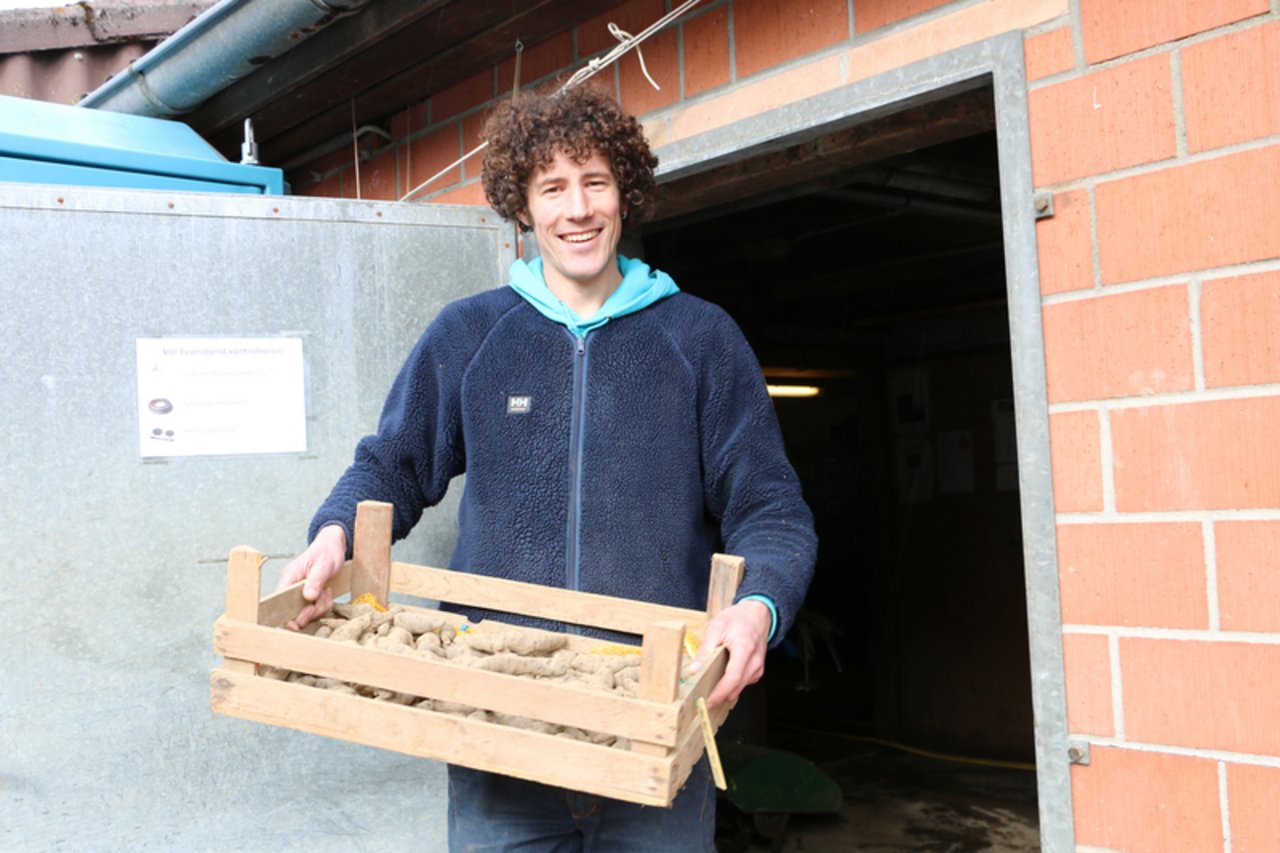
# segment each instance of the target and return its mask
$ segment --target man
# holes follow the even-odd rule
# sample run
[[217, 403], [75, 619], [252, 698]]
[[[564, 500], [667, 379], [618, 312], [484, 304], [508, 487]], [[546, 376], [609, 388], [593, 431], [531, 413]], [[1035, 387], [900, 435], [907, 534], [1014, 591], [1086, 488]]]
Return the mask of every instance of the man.
[[[299, 627], [327, 610], [333, 599], [324, 586], [349, 555], [356, 502], [367, 498], [394, 504], [393, 535], [405, 537], [425, 508], [439, 502], [453, 477], [466, 471], [453, 569], [697, 609], [705, 607], [711, 553], [719, 548], [746, 558], [747, 570], [737, 601], [709, 623], [694, 671], [719, 644], [730, 653], [726, 672], [707, 702], [731, 701], [762, 676], [769, 640], [781, 641], [804, 597], [812, 572], [817, 540], [754, 356], [736, 325], [718, 308], [681, 292], [669, 276], [616, 253], [623, 226], [647, 213], [655, 189], [654, 158], [637, 122], [598, 90], [580, 88], [552, 96], [528, 95], [499, 107], [486, 125], [485, 193], [497, 213], [535, 235], [541, 258], [512, 265], [510, 286], [452, 303], [429, 325], [392, 386], [376, 434], [360, 441], [353, 461], [313, 519], [310, 546], [284, 569], [280, 586], [307, 579]], [[501, 849], [700, 850], [713, 850], [714, 796], [704, 760], [668, 810], [643, 807], [450, 766], [450, 848]], [[563, 631], [563, 626], [501, 614], [502, 619]]]

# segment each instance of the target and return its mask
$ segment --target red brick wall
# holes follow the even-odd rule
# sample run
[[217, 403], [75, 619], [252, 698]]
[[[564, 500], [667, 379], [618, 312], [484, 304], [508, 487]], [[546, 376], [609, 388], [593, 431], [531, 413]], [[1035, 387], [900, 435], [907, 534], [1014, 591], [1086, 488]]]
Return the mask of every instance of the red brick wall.
[[[710, 0], [643, 49], [661, 93], [643, 81], [634, 54], [601, 75], [659, 146], [1012, 29], [1025, 33], [1033, 178], [1038, 191], [1053, 193], [1055, 215], [1037, 224], [1070, 731], [1093, 744], [1091, 765], [1072, 769], [1078, 844], [1125, 851], [1280, 850], [1280, 494], [1280, 114], [1280, 0], [810, 0]], [[362, 196], [395, 198], [475, 145], [486, 106], [509, 93], [514, 63], [510, 61], [394, 116], [393, 137], [360, 166]], [[611, 45], [606, 22], [638, 31], [675, 3], [631, 0], [609, 14], [525, 51], [522, 85], [555, 81]], [[298, 192], [355, 196], [351, 152], [338, 152], [292, 176]], [[475, 159], [423, 191], [422, 200], [482, 203]]]
[[1080, 0], [1071, 13], [1026, 37], [1034, 179], [1038, 190], [1054, 192], [1056, 215], [1038, 225], [1066, 660], [1069, 727], [1075, 737], [1094, 741], [1091, 766], [1073, 768], [1077, 844], [1137, 851], [1280, 849], [1280, 510], [1280, 453], [1274, 438], [1280, 418], [1280, 215], [1273, 200], [1280, 187], [1280, 12], [1269, 0], [1154, 0], [1142, 3]]

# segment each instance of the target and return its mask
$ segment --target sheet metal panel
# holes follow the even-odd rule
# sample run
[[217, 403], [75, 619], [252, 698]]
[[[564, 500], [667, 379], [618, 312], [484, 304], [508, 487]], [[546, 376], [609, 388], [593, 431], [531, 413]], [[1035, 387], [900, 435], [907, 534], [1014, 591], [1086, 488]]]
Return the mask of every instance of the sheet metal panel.
[[[355, 441], [374, 428], [386, 389], [420, 332], [448, 300], [502, 284], [513, 254], [511, 230], [485, 209], [313, 199], [185, 194], [0, 184], [0, 295], [5, 306], [6, 356], [0, 387], [0, 547], [7, 563], [0, 604], [5, 624], [0, 703], [5, 759], [0, 765], [0, 847], [7, 850], [84, 849], [363, 849], [444, 850], [443, 769], [440, 765], [211, 715], [208, 705], [212, 621], [224, 610], [225, 559], [231, 547], [248, 543], [270, 555], [265, 584], [272, 587], [284, 557], [302, 549], [309, 516], [350, 460]], [[308, 450], [303, 454], [144, 459], [139, 456], [135, 340], [156, 336], [301, 337], [306, 371]], [[455, 500], [429, 511], [413, 535], [396, 547], [397, 559], [446, 563], [455, 537]]]

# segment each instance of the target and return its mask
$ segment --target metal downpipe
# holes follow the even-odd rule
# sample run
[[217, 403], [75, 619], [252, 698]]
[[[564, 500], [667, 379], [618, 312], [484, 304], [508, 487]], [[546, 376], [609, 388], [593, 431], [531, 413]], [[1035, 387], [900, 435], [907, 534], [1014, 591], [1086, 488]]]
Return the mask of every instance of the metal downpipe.
[[271, 59], [291, 49], [338, 18], [360, 11], [369, 0], [221, 0], [133, 63], [79, 102], [79, 106], [153, 117], [173, 117], [192, 111], [204, 101], [246, 76]]

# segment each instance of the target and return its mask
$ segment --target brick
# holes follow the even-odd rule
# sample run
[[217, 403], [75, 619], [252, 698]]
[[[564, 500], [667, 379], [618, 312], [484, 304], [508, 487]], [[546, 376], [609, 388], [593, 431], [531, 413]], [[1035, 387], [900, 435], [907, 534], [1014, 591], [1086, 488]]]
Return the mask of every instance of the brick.
[[849, 39], [847, 0], [810, 0], [804, 3], [795, 3], [788, 0], [737, 0], [733, 9], [737, 76], [741, 78], [837, 44]]
[[1056, 511], [1065, 513], [1102, 511], [1103, 505], [1101, 442], [1098, 411], [1056, 413], [1050, 416], [1050, 432], [1054, 503]]
[[686, 107], [672, 117], [671, 141], [684, 139], [710, 129], [731, 123], [839, 86], [843, 84], [841, 57], [831, 56], [744, 84], [735, 85], [724, 94]]
[[1280, 521], [1219, 521], [1214, 524], [1220, 625], [1224, 631], [1280, 632]]
[[301, 196], [337, 198], [342, 196], [340, 175], [335, 173], [317, 182], [310, 181], [305, 177], [298, 177], [296, 173], [291, 173], [289, 177], [292, 194]]
[[1232, 845], [1232, 853], [1274, 853], [1280, 843], [1280, 809], [1275, 808], [1280, 801], [1280, 768], [1227, 763], [1227, 785]]
[[952, 0], [854, 0], [854, 26], [857, 33], [862, 34], [940, 7], [948, 4]]
[[390, 131], [395, 141], [401, 141], [426, 127], [427, 103], [423, 101], [406, 108], [392, 117], [390, 127]]
[[1059, 19], [1070, 13], [1068, 0], [987, 0], [981, 3], [964, 3], [944, 15], [930, 16], [912, 24], [873, 38], [855, 40], [855, 47], [847, 54], [849, 82], [868, 78], [915, 61], [934, 58], [952, 49], [1015, 30], [1025, 30]]
[[1099, 259], [1104, 285], [1280, 256], [1280, 209], [1273, 200], [1280, 196], [1280, 146], [1271, 146], [1102, 183], [1095, 190]]
[[618, 40], [609, 33], [608, 24], [613, 22], [623, 31], [633, 34], [638, 34], [664, 15], [666, 11], [663, 0], [630, 0], [578, 26], [578, 59], [585, 59], [597, 53], [611, 49], [619, 44]]
[[1280, 507], [1280, 460], [1275, 438], [1276, 424], [1280, 422], [1280, 397], [1261, 397], [1115, 410], [1110, 414], [1117, 512], [1273, 508]]
[[1043, 308], [1043, 321], [1048, 390], [1050, 402], [1126, 397], [1191, 389], [1195, 386], [1188, 299], [1185, 286], [1177, 285], [1120, 294], [1111, 294], [1048, 305]]
[[1170, 59], [1167, 53], [1133, 61], [1034, 90], [1028, 96], [1033, 175], [1036, 186], [1049, 185], [1136, 165], [1172, 158], [1176, 152]]
[[1173, 851], [1222, 850], [1222, 826], [1219, 799], [1217, 762], [1206, 759], [1099, 746], [1091, 748], [1091, 764], [1071, 768], [1073, 808], [1076, 844], [1132, 853], [1169, 853]]
[[429, 98], [429, 120], [432, 125], [437, 125], [468, 110], [486, 103], [494, 97], [494, 74], [492, 70], [486, 70], [433, 95]]
[[1113, 716], [1109, 640], [1106, 636], [1067, 633], [1062, 637], [1065, 662], [1068, 727], [1071, 733], [1111, 737], [1115, 733]]
[[1120, 662], [1126, 735], [1131, 741], [1280, 757], [1280, 662], [1280, 646], [1242, 643], [1136, 638], [1120, 639]]
[[321, 157], [299, 170], [304, 172], [315, 171], [325, 175], [339, 169], [351, 167], [353, 154], [349, 141], [346, 145]]
[[397, 157], [400, 149], [392, 148], [360, 164], [359, 169], [359, 198], [374, 200], [394, 200], [398, 198], [398, 186]]
[[1037, 221], [1036, 228], [1041, 292], [1046, 295], [1090, 288], [1094, 285], [1092, 228], [1089, 195], [1084, 189], [1054, 194], [1054, 216]]
[[1191, 523], [1060, 524], [1057, 535], [1062, 617], [1064, 624], [1197, 629], [1209, 627], [1203, 540], [1200, 524]]
[[[468, 153], [474, 150], [484, 141], [483, 128], [492, 110], [488, 109], [469, 115], [462, 119], [462, 145], [463, 153]], [[462, 163], [463, 179], [478, 178], [482, 172], [484, 152], [483, 150]]]
[[1280, 273], [1270, 272], [1204, 282], [1201, 299], [1201, 320], [1205, 378], [1208, 386], [1236, 386], [1280, 382]]
[[[521, 75], [520, 84], [522, 91], [529, 88], [531, 84], [562, 69], [568, 70], [573, 64], [573, 37], [570, 29], [551, 37], [535, 45], [526, 45], [521, 56]], [[497, 84], [498, 96], [509, 95], [513, 86], [516, 60], [514, 56], [498, 64]]]
[[727, 7], [721, 6], [688, 21], [683, 26], [684, 96], [691, 97], [729, 82], [731, 80]]
[[633, 115], [641, 115], [652, 112], [676, 101], [680, 95], [680, 85], [677, 30], [669, 29], [646, 40], [642, 46], [644, 60], [650, 76], [661, 88], [656, 91], [643, 74], [640, 64], [640, 56], [634, 51], [622, 58], [617, 65], [620, 105]]
[[1071, 27], [1060, 27], [1050, 31], [1027, 37], [1024, 41], [1024, 51], [1027, 80], [1033, 81], [1067, 71], [1073, 68], [1075, 64]]
[[1140, 2], [1117, 2], [1113, 0], [1078, 0], [1086, 61], [1096, 63], [1146, 48], [1180, 39], [1268, 11], [1268, 0], [1144, 0]]
[[[407, 148], [408, 176], [406, 192], [414, 188], [446, 167], [462, 155], [458, 124], [454, 123], [444, 126], [413, 141]], [[461, 167], [455, 167], [422, 190], [427, 193], [442, 189], [461, 180]]]
[[1186, 46], [1182, 51], [1182, 78], [1188, 150], [1196, 152], [1273, 135], [1280, 134], [1280, 77], [1262, 70], [1280, 68], [1280, 22], [1248, 29], [1199, 44]]
[[473, 181], [452, 189], [431, 198], [430, 203], [451, 204], [460, 204], [478, 206], [487, 206], [488, 202], [485, 197], [482, 185], [479, 181]]

